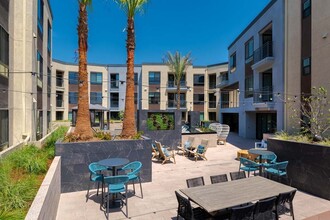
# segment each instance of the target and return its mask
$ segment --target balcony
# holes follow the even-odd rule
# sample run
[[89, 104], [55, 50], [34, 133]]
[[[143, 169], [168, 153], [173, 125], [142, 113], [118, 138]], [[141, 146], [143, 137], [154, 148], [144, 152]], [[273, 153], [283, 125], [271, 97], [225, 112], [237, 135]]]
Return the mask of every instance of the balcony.
[[56, 102], [56, 107], [59, 108], [63, 108], [64, 106], [64, 101], [61, 99], [57, 99]]
[[[167, 91], [176, 91], [177, 89], [177, 85], [175, 81], [168, 81], [167, 84]], [[188, 87], [187, 86], [187, 82], [185, 81], [180, 81], [180, 90], [184, 92], [187, 91]]]
[[262, 46], [256, 50], [254, 52], [254, 64], [252, 65], [252, 69], [258, 71], [258, 72], [262, 72], [268, 69], [272, 68], [273, 62], [274, 64], [273, 49], [273, 44], [270, 40], [269, 42], [267, 42]]
[[110, 111], [113, 110], [118, 111], [119, 109], [119, 101], [111, 101], [110, 104]]
[[262, 110], [272, 109], [274, 107], [273, 96], [273, 88], [271, 87], [262, 87], [264, 88], [254, 90], [253, 103], [254, 106], [259, 109]]
[[209, 103], [208, 107], [211, 108], [216, 108], [217, 106], [217, 102], [215, 101], [209, 101]]
[[115, 80], [117, 81], [111, 81], [110, 86], [110, 90], [113, 91], [118, 91], [119, 89], [119, 80]]
[[[177, 101], [171, 100], [170, 99], [167, 103], [167, 109], [176, 109], [177, 107]], [[187, 104], [186, 100], [180, 100], [180, 109], [186, 109], [186, 104]]]
[[229, 78], [228, 76], [228, 72], [220, 74], [220, 76], [218, 78], [218, 82], [219, 82], [216, 86], [216, 88], [221, 88], [227, 85], [228, 83]]

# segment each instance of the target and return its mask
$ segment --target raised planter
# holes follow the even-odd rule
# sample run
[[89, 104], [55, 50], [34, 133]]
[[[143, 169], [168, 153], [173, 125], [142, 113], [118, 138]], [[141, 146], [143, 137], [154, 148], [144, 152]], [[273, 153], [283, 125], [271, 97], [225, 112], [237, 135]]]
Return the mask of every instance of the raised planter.
[[289, 160], [288, 169], [288, 176], [292, 181], [292, 185], [300, 190], [304, 191], [325, 199], [330, 200], [330, 147], [326, 146], [311, 144], [297, 142], [291, 141], [287, 141], [269, 138], [268, 141], [268, 150], [273, 151], [278, 157], [279, 162]]
[[[61, 185], [62, 193], [87, 190], [89, 181], [89, 173], [88, 166], [90, 163], [99, 161], [103, 159], [120, 157], [123, 158], [127, 158], [131, 161], [140, 161], [143, 165], [141, 172], [141, 178], [143, 182], [150, 182], [152, 179], [151, 152], [151, 139], [146, 138], [142, 140], [118, 140], [108, 141], [86, 142], [67, 143], [59, 142], [56, 143], [56, 156], [61, 156]], [[92, 187], [96, 188], [96, 184]]]

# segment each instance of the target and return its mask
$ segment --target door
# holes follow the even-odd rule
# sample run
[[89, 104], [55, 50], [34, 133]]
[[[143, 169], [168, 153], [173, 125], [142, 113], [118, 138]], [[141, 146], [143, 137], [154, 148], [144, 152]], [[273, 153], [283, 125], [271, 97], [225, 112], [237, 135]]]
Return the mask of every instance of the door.
[[263, 138], [263, 133], [274, 133], [276, 130], [276, 123], [277, 117], [276, 113], [257, 113], [256, 116], [256, 139], [262, 140]]

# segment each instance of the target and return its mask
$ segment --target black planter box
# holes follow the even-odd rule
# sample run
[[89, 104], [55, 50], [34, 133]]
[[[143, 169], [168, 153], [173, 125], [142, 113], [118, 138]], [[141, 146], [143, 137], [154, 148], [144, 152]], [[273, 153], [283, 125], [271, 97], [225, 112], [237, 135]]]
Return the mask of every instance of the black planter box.
[[[143, 182], [148, 182], [152, 181], [151, 150], [151, 139], [147, 138], [143, 140], [119, 140], [109, 141], [87, 142], [68, 143], [56, 142], [56, 156], [61, 156], [61, 193], [87, 190], [89, 181], [89, 171], [88, 166], [90, 163], [99, 161], [108, 158], [128, 158], [130, 162], [135, 161], [140, 161], [143, 165], [140, 176]], [[90, 186], [96, 188], [96, 184]]]
[[325, 199], [330, 200], [330, 147], [326, 146], [311, 144], [297, 142], [291, 141], [286, 141], [275, 139], [268, 139], [268, 150], [273, 151], [278, 157], [278, 161], [289, 161], [288, 166], [288, 176], [292, 181], [292, 185], [300, 190], [304, 191]]

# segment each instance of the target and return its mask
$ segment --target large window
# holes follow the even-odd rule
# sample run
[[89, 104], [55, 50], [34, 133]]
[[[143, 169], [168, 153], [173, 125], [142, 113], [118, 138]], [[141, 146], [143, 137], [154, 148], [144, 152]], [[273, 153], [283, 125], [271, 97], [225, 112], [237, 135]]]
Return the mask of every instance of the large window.
[[155, 85], [160, 84], [160, 72], [149, 72], [149, 84], [151, 85]]
[[43, 0], [38, 0], [38, 15], [37, 13], [38, 19], [38, 30], [41, 32], [39, 33], [43, 33], [43, 28], [44, 12], [44, 4]]
[[305, 75], [310, 75], [311, 73], [311, 58], [309, 57], [307, 58], [306, 58], [302, 60], [302, 74]]
[[69, 75], [69, 84], [78, 84], [78, 73], [76, 72], [71, 72], [70, 70]]
[[91, 92], [90, 95], [90, 103], [93, 104], [98, 104], [102, 105], [102, 92]]
[[204, 86], [204, 75], [202, 74], [195, 74], [194, 77], [194, 86]]
[[302, 15], [303, 13], [303, 18], [307, 17], [311, 15], [311, 0], [303, 0], [303, 4], [302, 11], [303, 9]]
[[90, 75], [90, 80], [91, 84], [102, 84], [102, 73], [100, 72], [91, 72]]
[[78, 92], [69, 92], [69, 104], [77, 104], [78, 102]]
[[9, 35], [0, 25], [0, 72], [1, 72], [0, 74], [8, 77], [9, 56]]
[[111, 89], [118, 89], [119, 87], [119, 74], [117, 73], [114, 73], [110, 74], [110, 83]]
[[254, 42], [253, 38], [249, 40], [245, 45], [245, 62], [248, 63], [252, 61], [253, 59], [254, 46]]
[[234, 72], [236, 69], [236, 52], [234, 53], [230, 56], [230, 72]]
[[48, 20], [48, 25], [47, 36], [48, 34], [47, 39], [47, 48], [50, 53], [51, 51], [51, 47], [52, 33], [52, 28], [50, 23]]
[[204, 103], [204, 94], [194, 94], [193, 97], [193, 101], [194, 105], [203, 105]]
[[215, 89], [216, 87], [216, 74], [210, 74], [209, 77], [209, 89]]
[[119, 106], [119, 93], [111, 93], [110, 96], [110, 107], [114, 108], [118, 108]]
[[160, 102], [160, 93], [158, 92], [149, 92], [149, 104], [159, 104]]

